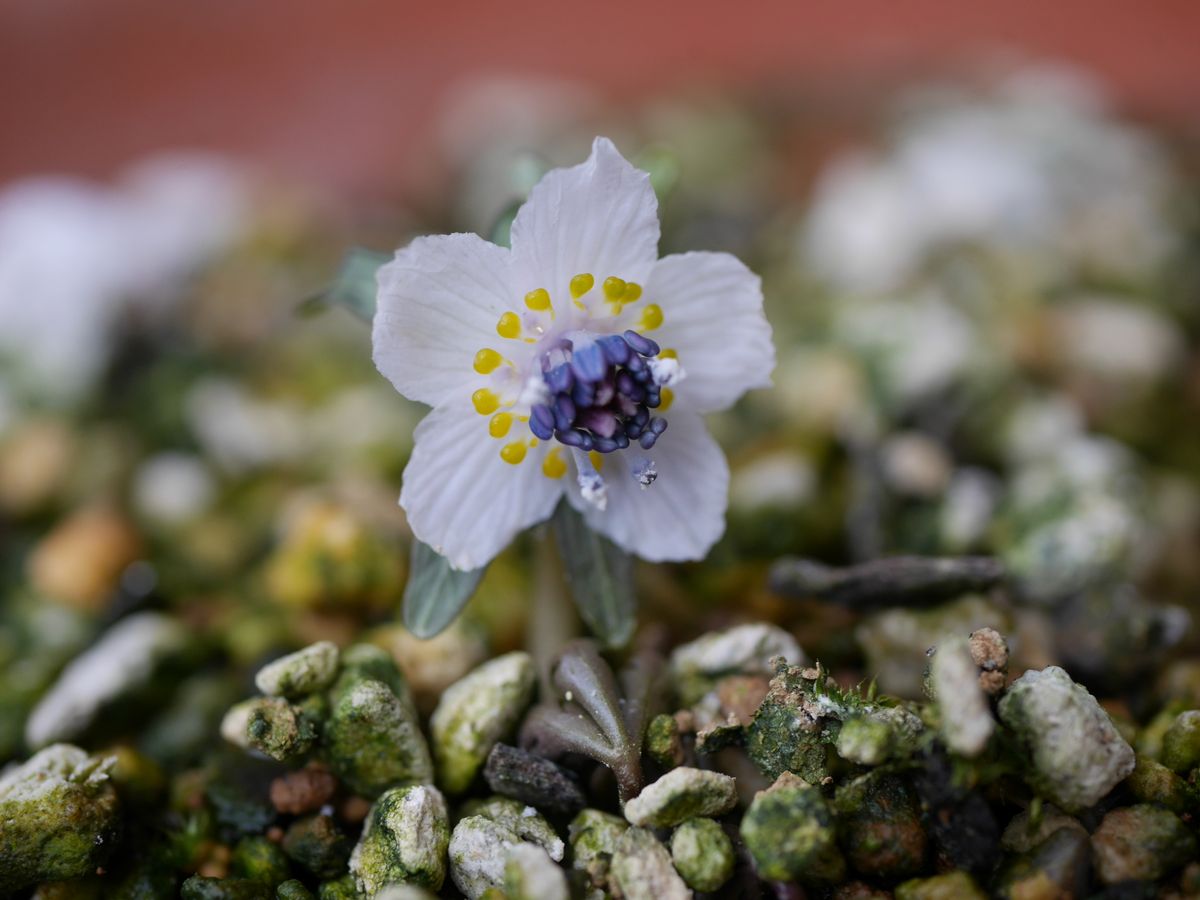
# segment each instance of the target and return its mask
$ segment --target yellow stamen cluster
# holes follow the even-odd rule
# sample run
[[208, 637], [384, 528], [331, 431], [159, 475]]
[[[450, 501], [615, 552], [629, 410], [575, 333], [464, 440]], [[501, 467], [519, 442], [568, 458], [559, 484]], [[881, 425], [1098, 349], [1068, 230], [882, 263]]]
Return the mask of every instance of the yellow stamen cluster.
[[496, 393], [486, 388], [480, 388], [473, 393], [471, 398], [473, 406], [480, 415], [489, 415], [495, 412], [500, 406], [500, 398]]
[[525, 459], [527, 448], [525, 441], [515, 441], [504, 446], [500, 451], [501, 458], [506, 462], [513, 465], [518, 465]]
[[504, 360], [500, 353], [495, 350], [488, 348], [482, 348], [475, 354], [473, 366], [475, 371], [480, 374], [489, 374], [499, 367]]
[[499, 439], [507, 435], [512, 425], [513, 417], [511, 413], [505, 412], [501, 412], [494, 415], [489, 422], [489, 433], [491, 437]]
[[575, 275], [570, 281], [569, 287], [572, 298], [576, 301], [587, 293], [593, 288], [595, 281], [594, 276], [589, 273], [583, 273]]
[[539, 288], [529, 292], [525, 296], [525, 304], [530, 310], [541, 311], [552, 310], [551, 298], [549, 292], [544, 288]]
[[610, 276], [603, 282], [603, 291], [607, 302], [615, 306], [614, 313], [619, 313], [623, 306], [633, 303], [640, 299], [642, 295], [642, 286], [634, 282], [627, 282], [617, 276]]
[[636, 330], [642, 332], [654, 330], [662, 325], [663, 321], [663, 314], [660, 306], [656, 304], [650, 304], [643, 310], [642, 315]]
[[588, 452], [589, 459], [597, 472], [601, 471], [604, 463], [604, 456], [597, 451], [593, 450]]
[[512, 465], [518, 465], [523, 462], [527, 454], [527, 450], [535, 447], [539, 444], [539, 440], [535, 437], [530, 437], [527, 442], [522, 440], [513, 441], [501, 448], [500, 453], [502, 460]]
[[673, 403], [674, 397], [674, 393], [672, 389], [663, 386], [660, 392], [660, 404], [657, 411], [660, 413], [667, 411]]
[[510, 311], [501, 315], [496, 327], [497, 333], [502, 337], [510, 339], [515, 339], [521, 334], [521, 324], [520, 319], [516, 313]]
[[543, 461], [542, 468], [542, 472], [547, 478], [556, 479], [560, 478], [567, 472], [567, 465], [562, 453], [561, 448], [555, 447], [546, 456]]

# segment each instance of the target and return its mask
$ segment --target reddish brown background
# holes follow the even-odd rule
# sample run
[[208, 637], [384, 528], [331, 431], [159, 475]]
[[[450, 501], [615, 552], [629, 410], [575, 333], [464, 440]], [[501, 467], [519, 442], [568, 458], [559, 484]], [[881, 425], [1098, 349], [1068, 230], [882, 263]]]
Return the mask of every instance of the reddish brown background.
[[562, 75], [600, 88], [617, 99], [694, 84], [743, 84], [796, 76], [815, 84], [867, 78], [884, 83], [910, 68], [960, 63], [1001, 48], [1082, 64], [1107, 80], [1119, 101], [1136, 111], [1195, 123], [1200, 106], [1200, 3], [1195, 0], [891, 0], [650, 3], [631, 1], [526, 0], [522, 2], [443, 0], [0, 0], [0, 181], [32, 172], [74, 171], [105, 175], [133, 156], [170, 147], [206, 147], [238, 153], [287, 173], [351, 190], [408, 187], [432, 152], [431, 124], [448, 91], [475, 75]]

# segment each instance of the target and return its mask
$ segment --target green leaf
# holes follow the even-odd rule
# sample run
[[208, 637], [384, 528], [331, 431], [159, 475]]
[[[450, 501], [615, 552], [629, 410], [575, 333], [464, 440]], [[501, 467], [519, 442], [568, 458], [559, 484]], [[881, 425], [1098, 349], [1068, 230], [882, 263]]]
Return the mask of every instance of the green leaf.
[[411, 549], [409, 574], [404, 596], [402, 616], [405, 626], [418, 638], [427, 639], [438, 635], [456, 619], [478, 586], [486, 567], [470, 571], [454, 570], [445, 558], [424, 543], [414, 540]]
[[587, 526], [582, 517], [565, 502], [560, 504], [554, 517], [554, 529], [574, 600], [586, 625], [604, 644], [614, 648], [624, 646], [633, 634], [637, 607], [632, 578], [633, 565], [632, 557]]
[[353, 248], [345, 256], [334, 281], [326, 291], [309, 299], [301, 308], [302, 313], [309, 313], [331, 306], [341, 306], [369, 324], [372, 320], [375, 312], [377, 292], [376, 273], [381, 266], [390, 260], [390, 255], [362, 248]]

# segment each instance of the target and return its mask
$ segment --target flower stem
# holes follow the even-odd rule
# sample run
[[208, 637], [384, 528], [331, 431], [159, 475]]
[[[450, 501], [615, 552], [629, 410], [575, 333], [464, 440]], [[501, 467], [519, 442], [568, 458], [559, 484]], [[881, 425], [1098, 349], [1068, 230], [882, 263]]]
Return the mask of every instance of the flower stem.
[[561, 563], [549, 528], [542, 527], [537, 533], [535, 543], [533, 590], [532, 603], [527, 624], [526, 646], [536, 662], [543, 697], [555, 697], [555, 690], [551, 681], [551, 668], [558, 653], [567, 642], [581, 634], [581, 624], [574, 605], [568, 596]]

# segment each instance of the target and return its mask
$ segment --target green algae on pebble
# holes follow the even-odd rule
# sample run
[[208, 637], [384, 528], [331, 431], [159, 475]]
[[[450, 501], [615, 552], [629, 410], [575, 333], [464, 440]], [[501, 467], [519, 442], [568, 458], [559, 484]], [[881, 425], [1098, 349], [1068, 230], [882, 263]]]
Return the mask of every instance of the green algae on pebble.
[[90, 874], [109, 856], [120, 829], [119, 801], [109, 776], [113, 758], [94, 757], [79, 748], [58, 743], [40, 751], [23, 764], [10, 769], [0, 779], [0, 890], [4, 894], [39, 882], [75, 878]]
[[734, 852], [732, 843], [722, 827], [711, 818], [693, 818], [684, 822], [675, 829], [670, 839], [670, 851], [675, 868], [691, 889], [701, 892], [715, 892], [732, 877], [734, 865]]
[[320, 878], [331, 878], [343, 873], [352, 848], [349, 839], [339, 828], [331, 816], [318, 814], [297, 819], [287, 828], [282, 843], [282, 848], [286, 855], [309, 872]]
[[347, 682], [335, 697], [330, 716], [326, 723], [323, 743], [329, 765], [334, 774], [353, 791], [367, 798], [377, 797], [392, 786], [432, 782], [432, 768], [427, 745], [412, 709], [399, 698], [387, 683], [375, 679], [363, 678]]
[[545, 849], [550, 856], [558, 862], [564, 855], [564, 845], [556, 830], [537, 810], [510, 798], [499, 796], [493, 796], [486, 799], [472, 801], [464, 805], [461, 811], [462, 815], [481, 816], [506, 828], [522, 840], [531, 842]]
[[1043, 795], [1067, 811], [1074, 812], [1095, 804], [1133, 771], [1135, 764], [1134, 752], [1090, 693], [1072, 680], [1062, 668], [1051, 666], [1041, 670], [1028, 670], [1011, 685], [999, 705], [1000, 717], [1030, 754], [1034, 769], [1027, 778]]
[[691, 900], [691, 892], [673, 865], [670, 854], [652, 832], [646, 829], [635, 827], [628, 829], [619, 840], [610, 865], [610, 877], [615, 893], [627, 900]]
[[893, 730], [886, 722], [867, 716], [859, 716], [844, 721], [836, 740], [836, 749], [839, 756], [848, 761], [868, 766], [876, 766], [882, 764], [891, 754], [895, 744]]
[[359, 890], [372, 895], [390, 882], [406, 882], [440, 891], [446, 875], [446, 854], [449, 841], [449, 818], [444, 798], [433, 785], [417, 785], [391, 789], [380, 796], [369, 813], [363, 833], [349, 860], [349, 866]]
[[317, 894], [318, 900], [361, 900], [361, 896], [351, 875], [347, 874], [339, 878], [321, 883]]
[[274, 887], [290, 877], [290, 868], [287, 856], [278, 845], [261, 836], [248, 836], [241, 839], [234, 848], [231, 860], [231, 871], [235, 876], [263, 882]]
[[1184, 774], [1195, 768], [1200, 767], [1200, 710], [1190, 710], [1179, 713], [1163, 735], [1162, 742], [1161, 763], [1177, 773]]
[[793, 772], [811, 783], [818, 783], [829, 774], [830, 745], [825, 738], [823, 718], [826, 712], [814, 699], [814, 681], [804, 676], [811, 673], [816, 678], [824, 677], [819, 669], [803, 670], [798, 667], [785, 665], [779, 667], [771, 680], [768, 692], [745, 731], [746, 751], [751, 760], [766, 778], [774, 780], [785, 772]]
[[450, 876], [458, 890], [470, 900], [477, 900], [490, 889], [501, 888], [504, 881], [507, 854], [522, 841], [508, 828], [483, 816], [469, 815], [458, 821], [451, 834], [448, 850]]
[[307, 753], [312, 747], [317, 737], [317, 730], [313, 721], [304, 711], [281, 698], [259, 697], [238, 703], [228, 711], [221, 724], [221, 734], [227, 740], [246, 749], [253, 749], [280, 762], [292, 761]]
[[1147, 757], [1138, 755], [1134, 769], [1124, 783], [1134, 798], [1143, 803], [1159, 805], [1178, 814], [1187, 812], [1200, 804], [1200, 794], [1194, 786], [1166, 766]]
[[897, 886], [895, 893], [895, 900], [988, 900], [987, 895], [979, 887], [968, 873], [961, 871], [955, 871], [927, 878], [912, 879]]
[[757, 793], [741, 822], [740, 833], [761, 878], [773, 881], [797, 881], [821, 884], [834, 884], [843, 879], [846, 869], [844, 860], [838, 848], [834, 818], [819, 789], [790, 773], [785, 773], [768, 789]]
[[1144, 804], [1116, 809], [1107, 813], [1091, 837], [1091, 842], [1096, 873], [1103, 884], [1112, 885], [1127, 881], [1152, 881], [1161, 879], [1186, 863], [1197, 858], [1197, 840], [1180, 818], [1168, 810]]
[[263, 694], [294, 699], [327, 688], [338, 674], [339, 654], [337, 646], [329, 641], [321, 641], [273, 661], [259, 670], [255, 678], [255, 684]]
[[667, 773], [655, 782], [646, 786], [638, 796], [625, 804], [625, 816], [634, 826], [667, 827], [677, 825], [690, 818], [721, 815], [731, 810], [737, 803], [736, 779], [722, 773], [688, 767], [678, 767]]
[[475, 669], [444, 692], [430, 720], [430, 728], [439, 785], [449, 794], [458, 795], [467, 789], [483, 766], [494, 745], [510, 737], [533, 698], [536, 674], [532, 658], [527, 653], [516, 651], [494, 659]]
[[277, 900], [313, 900], [314, 896], [304, 885], [300, 880], [292, 879], [278, 885], [275, 896]]
[[684, 757], [678, 722], [674, 716], [664, 713], [655, 716], [648, 725], [645, 741], [645, 753], [664, 769], [670, 769], [682, 764]]
[[557, 865], [541, 847], [522, 842], [509, 852], [505, 865], [503, 886], [507, 900], [569, 900], [568, 883], [563, 869]]
[[606, 886], [611, 859], [622, 834], [630, 827], [627, 821], [617, 816], [591, 808], [583, 810], [574, 817], [568, 827], [572, 867], [586, 873], [593, 887], [600, 888]]
[[880, 769], [840, 786], [834, 802], [841, 846], [850, 864], [862, 875], [891, 881], [911, 876], [921, 871], [926, 857], [928, 840], [921, 819], [920, 805], [914, 790], [901, 778]]

